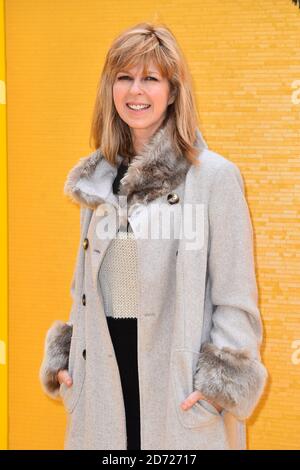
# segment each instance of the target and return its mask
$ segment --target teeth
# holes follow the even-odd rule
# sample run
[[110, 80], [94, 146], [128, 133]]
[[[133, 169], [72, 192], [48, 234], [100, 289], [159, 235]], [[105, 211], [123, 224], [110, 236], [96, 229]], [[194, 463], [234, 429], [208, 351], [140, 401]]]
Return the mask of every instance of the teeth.
[[151, 105], [129, 105], [128, 103], [128, 107], [135, 110], [139, 110], [142, 109], [147, 108]]

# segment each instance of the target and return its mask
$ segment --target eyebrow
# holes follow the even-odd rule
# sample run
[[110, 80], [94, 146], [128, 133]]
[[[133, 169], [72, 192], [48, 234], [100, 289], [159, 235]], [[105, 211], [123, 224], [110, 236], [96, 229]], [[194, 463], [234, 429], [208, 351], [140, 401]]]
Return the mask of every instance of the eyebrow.
[[[152, 71], [148, 71], [148, 73], [153, 74], [159, 75], [159, 73], [157, 72]], [[119, 73], [131, 73], [129, 71], [123, 70], [121, 71], [117, 72]]]

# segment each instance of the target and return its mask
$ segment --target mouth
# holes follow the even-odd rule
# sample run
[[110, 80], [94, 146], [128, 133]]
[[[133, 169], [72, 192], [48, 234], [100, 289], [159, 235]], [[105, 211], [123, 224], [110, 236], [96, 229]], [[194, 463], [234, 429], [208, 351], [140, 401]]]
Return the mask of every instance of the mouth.
[[[137, 104], [136, 106], [132, 105], [129, 106], [129, 103], [126, 103], [126, 107], [132, 112], [136, 114], [138, 113], [139, 114], [146, 112], [151, 106], [146, 104], [140, 107]], [[130, 107], [131, 106], [133, 107]]]

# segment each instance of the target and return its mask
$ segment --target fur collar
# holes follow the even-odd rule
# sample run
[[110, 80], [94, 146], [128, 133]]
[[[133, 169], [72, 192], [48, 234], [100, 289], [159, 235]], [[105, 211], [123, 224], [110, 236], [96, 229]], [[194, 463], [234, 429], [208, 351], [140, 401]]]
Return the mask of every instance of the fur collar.
[[[182, 183], [191, 164], [181, 156], [176, 155], [171, 143], [169, 120], [162, 128], [158, 129], [145, 146], [142, 154], [135, 156], [131, 161], [125, 176], [121, 179], [119, 195], [126, 196], [128, 206], [138, 203], [146, 204], [155, 199], [169, 192]], [[98, 149], [85, 157], [81, 158], [68, 174], [64, 187], [64, 193], [70, 197], [73, 201], [87, 207], [94, 209], [101, 203], [111, 203], [117, 206], [117, 195], [113, 194], [112, 185], [117, 173], [117, 167], [123, 159], [118, 153], [117, 158], [118, 165], [114, 166], [107, 161]], [[195, 144], [201, 150], [208, 147], [200, 132], [197, 128]]]

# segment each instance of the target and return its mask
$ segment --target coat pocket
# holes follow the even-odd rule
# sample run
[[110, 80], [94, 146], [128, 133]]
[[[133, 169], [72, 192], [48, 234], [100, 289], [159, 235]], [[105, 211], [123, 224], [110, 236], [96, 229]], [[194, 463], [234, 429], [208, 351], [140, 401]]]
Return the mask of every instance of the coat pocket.
[[194, 390], [193, 385], [193, 378], [200, 352], [185, 348], [173, 349], [171, 355], [171, 362], [174, 398], [178, 418], [183, 426], [187, 428], [200, 428], [223, 419], [223, 412], [220, 413], [212, 404], [204, 400], [199, 400], [190, 408], [186, 410], [183, 410], [180, 405]]
[[70, 348], [69, 360], [69, 364], [68, 371], [73, 381], [72, 385], [69, 387], [64, 383], [60, 384], [59, 393], [62, 398], [65, 407], [68, 412], [71, 413], [73, 412], [77, 404], [84, 384], [86, 368], [86, 352], [85, 348], [84, 343], [81, 338], [77, 337], [72, 337]]

